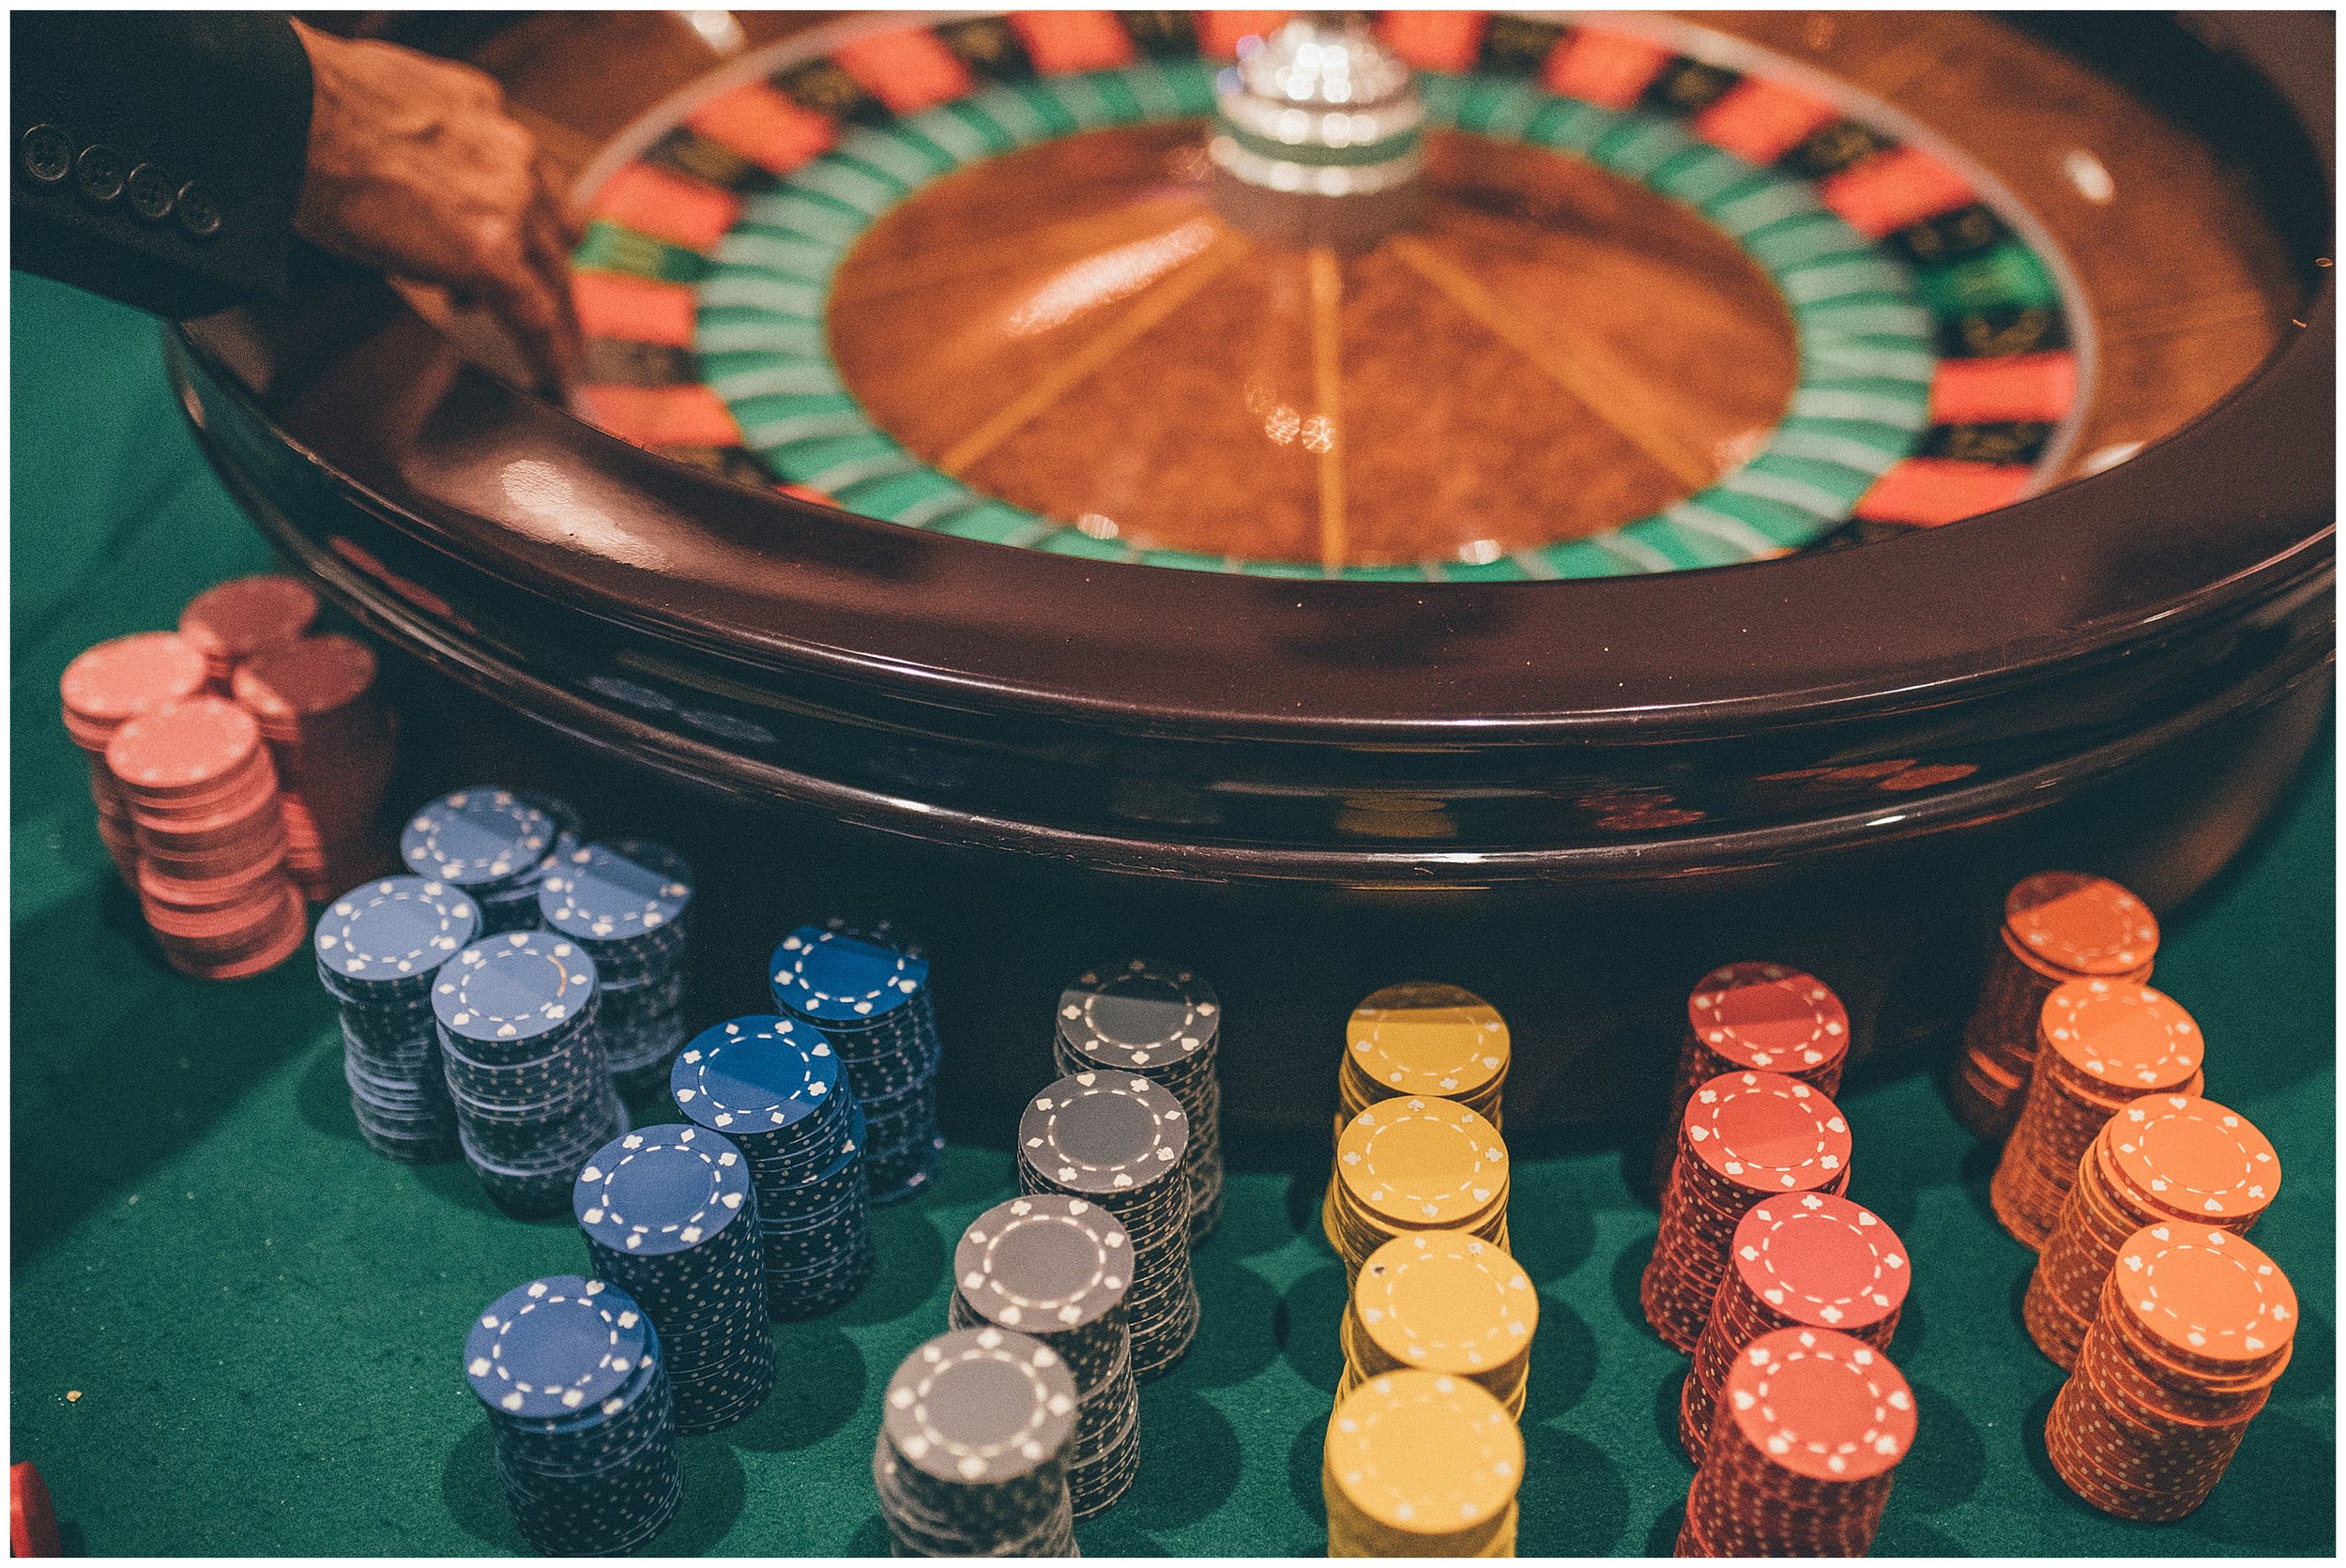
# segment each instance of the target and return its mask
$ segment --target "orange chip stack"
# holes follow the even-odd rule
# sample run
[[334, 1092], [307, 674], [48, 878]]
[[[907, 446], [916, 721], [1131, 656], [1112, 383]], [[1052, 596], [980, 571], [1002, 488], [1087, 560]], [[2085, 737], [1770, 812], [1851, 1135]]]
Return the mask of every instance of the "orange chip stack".
[[1514, 1419], [1520, 1420], [1527, 1401], [1531, 1347], [1538, 1322], [1538, 1295], [1527, 1273], [1504, 1249], [1466, 1231], [1416, 1231], [1386, 1241], [1370, 1256], [1357, 1273], [1340, 1332], [1346, 1365], [1337, 1393], [1338, 1403], [1363, 1383], [1391, 1372], [1412, 1369], [1466, 1378], [1490, 1393]]
[[2282, 1172], [2273, 1146], [2242, 1116], [2210, 1100], [2178, 1094], [2140, 1098], [2109, 1119], [2079, 1163], [2075, 1181], [2030, 1280], [2023, 1304], [2023, 1321], [2043, 1353], [2065, 1369], [2073, 1367], [2122, 1246], [2142, 1226], [2167, 1222], [2197, 1223], [2246, 1235], [2277, 1195]]
[[2143, 1228], [2123, 1244], [2071, 1376], [2056, 1396], [2044, 1431], [2049, 1457], [2065, 1484], [2090, 1505], [2120, 1517], [2145, 1522], [2180, 1519], [2206, 1500], [2290, 1358], [2298, 1312], [2293, 1286], [2270, 1257], [2231, 1230], [2197, 1223], [2169, 1222]]
[[1496, 1126], [1470, 1107], [1436, 1097], [1413, 1096], [1379, 1102], [1357, 1114], [1338, 1140], [1334, 1171], [1322, 1210], [1323, 1230], [1345, 1263], [1348, 1282], [1356, 1278], [1364, 1261], [1390, 1239], [1413, 1231], [1458, 1230], [1508, 1248], [1507, 1208], [1511, 1188], [1509, 1153]]
[[1830, 1097], [1805, 1083], [1775, 1073], [1746, 1072], [1717, 1076], [1698, 1087], [1680, 1119], [1679, 1154], [1662, 1195], [1660, 1225], [1653, 1256], [1640, 1279], [1640, 1300], [1649, 1323], [1664, 1340], [1683, 1352], [1696, 1349], [1729, 1267], [1729, 1247], [1745, 1214], [1761, 1201], [1808, 1192], [1837, 1193], [1847, 1184], [1852, 1140], [1846, 1119]]
[[1848, 1012], [1833, 990], [1809, 974], [1773, 963], [1744, 962], [1724, 966], [1704, 976], [1688, 996], [1688, 1026], [1657, 1147], [1653, 1176], [1656, 1191], [1666, 1184], [1676, 1158], [1679, 1116], [1697, 1086], [1717, 1075], [1744, 1071], [1773, 1072], [1803, 1081], [1829, 1095], [1836, 1093], [1849, 1050]]
[[189, 601], [180, 615], [179, 632], [206, 660], [209, 683], [218, 694], [228, 695], [235, 670], [248, 658], [303, 637], [314, 621], [319, 606], [315, 594], [298, 580], [279, 574], [259, 574], [221, 583]]
[[253, 654], [236, 668], [231, 688], [237, 702], [254, 716], [273, 755], [281, 782], [287, 867], [309, 899], [321, 902], [385, 869], [385, 840], [373, 830], [391, 773], [394, 735], [391, 716], [375, 696], [376, 660], [362, 644], [330, 633], [305, 637]]
[[173, 967], [199, 979], [233, 979], [261, 972], [288, 958], [307, 938], [307, 908], [283, 869], [284, 844], [274, 768], [254, 719], [233, 702], [201, 694], [165, 705], [124, 722], [107, 746], [106, 764], [129, 809], [138, 851], [138, 888], [143, 912]]
[[194, 695], [204, 690], [208, 669], [201, 652], [175, 633], [149, 632], [112, 639], [84, 650], [68, 665], [59, 682], [64, 726], [85, 755], [100, 836], [126, 884], [137, 885], [137, 850], [129, 808], [105, 765], [106, 748], [125, 722], [150, 709]]
[[2197, 1094], [2203, 1084], [2204, 1041], [2190, 1015], [2169, 997], [2140, 983], [2095, 979], [2069, 982], [2052, 992], [2044, 1002], [2039, 1024], [2039, 1049], [2018, 1118], [2001, 1156], [1990, 1185], [1991, 1206], [2005, 1229], [2032, 1249], [2043, 1249], [2074, 1182], [2079, 1162], [2110, 1116], [2146, 1094]]
[[2007, 894], [2001, 946], [1994, 958], [1979, 1002], [1968, 1024], [1949, 1094], [1958, 1119], [1981, 1137], [2001, 1138], [2011, 1129], [2036, 1056], [2038, 1016], [2045, 998], [2061, 985], [2090, 977], [2140, 984], [2150, 977], [2158, 941], [2158, 923], [2147, 905], [2115, 882], [2073, 872], [2045, 872], [2023, 879]]

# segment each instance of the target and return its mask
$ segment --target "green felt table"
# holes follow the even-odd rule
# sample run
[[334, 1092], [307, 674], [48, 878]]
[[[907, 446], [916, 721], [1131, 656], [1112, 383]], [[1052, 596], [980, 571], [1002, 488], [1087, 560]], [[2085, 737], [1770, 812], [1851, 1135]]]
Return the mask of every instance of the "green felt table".
[[[10, 1454], [43, 1468], [71, 1545], [94, 1553], [512, 1553], [523, 1546], [498, 1495], [484, 1417], [458, 1372], [471, 1316], [514, 1283], [582, 1266], [582, 1246], [567, 1222], [519, 1223], [492, 1210], [463, 1165], [407, 1169], [370, 1155], [348, 1113], [332, 1011], [303, 962], [240, 984], [198, 985], [165, 968], [97, 841], [80, 760], [57, 724], [56, 678], [69, 656], [99, 638], [171, 624], [182, 601], [219, 578], [266, 567], [268, 554], [204, 464], [165, 385], [151, 321], [21, 275], [12, 299], [12, 923]], [[2016, 1308], [2031, 1256], [1988, 1216], [1986, 1164], [1922, 1070], [1866, 1074], [1845, 1098], [1858, 1138], [1851, 1193], [1898, 1227], [1915, 1261], [1915, 1290], [1893, 1352], [1918, 1390], [1922, 1436], [1898, 1479], [1876, 1548], [1883, 1554], [2326, 1554], [2334, 1550], [2334, 776], [2327, 741], [2277, 823], [2223, 879], [2169, 920], [2157, 979], [2199, 1016], [2211, 1042], [2210, 1091], [2262, 1125], [2282, 1152], [2286, 1189], [2256, 1237], [2292, 1272], [2305, 1308], [2294, 1361], [2209, 1504], [2182, 1523], [2150, 1528], [2106, 1519], [2063, 1491], [2044, 1460], [2040, 1425], [2061, 1377], [2024, 1337]], [[1126, 1500], [1078, 1531], [1086, 1553], [1312, 1554], [1323, 1549], [1318, 1449], [1337, 1375], [1343, 1274], [1316, 1232], [1325, 1154], [1237, 1129], [1228, 1217], [1199, 1255], [1206, 1327], [1186, 1362], [1143, 1393], [1145, 1468]], [[1616, 1150], [1522, 1162], [1513, 1207], [1515, 1242], [1544, 1297], [1530, 1401], [1520, 1547], [1525, 1554], [1667, 1552], [1691, 1473], [1671, 1435], [1681, 1361], [1642, 1327], [1634, 1288], [1656, 1220], [1624, 1182]], [[676, 1554], [884, 1552], [868, 1469], [881, 1391], [901, 1356], [943, 1325], [949, 1246], [970, 1217], [1012, 1190], [1007, 1127], [994, 1147], [956, 1147], [934, 1193], [879, 1216], [880, 1276], [834, 1318], [777, 1329], [781, 1385], [750, 1422], [683, 1444], [687, 1501], [658, 1547]]]

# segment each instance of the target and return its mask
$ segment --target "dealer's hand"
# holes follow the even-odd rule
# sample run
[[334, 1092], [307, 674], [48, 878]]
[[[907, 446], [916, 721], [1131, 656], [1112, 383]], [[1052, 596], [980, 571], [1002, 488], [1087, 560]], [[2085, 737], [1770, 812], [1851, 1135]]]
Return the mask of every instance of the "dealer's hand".
[[478, 70], [383, 42], [343, 40], [295, 22], [312, 66], [313, 103], [305, 179], [295, 221], [296, 231], [314, 245], [399, 277], [449, 288], [460, 304], [477, 301], [505, 325], [547, 388], [558, 390], [574, 380], [580, 358], [578, 329], [571, 311], [566, 258], [578, 235], [533, 135], [506, 114], [499, 85]]

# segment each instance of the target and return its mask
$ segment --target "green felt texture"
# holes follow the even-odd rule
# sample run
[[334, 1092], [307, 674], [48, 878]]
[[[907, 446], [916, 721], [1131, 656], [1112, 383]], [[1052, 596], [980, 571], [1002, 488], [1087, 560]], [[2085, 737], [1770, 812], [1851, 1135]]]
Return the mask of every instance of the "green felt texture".
[[[240, 985], [197, 985], [161, 966], [96, 839], [79, 757], [57, 726], [55, 679], [70, 654], [99, 637], [169, 623], [190, 594], [267, 556], [202, 463], [163, 382], [151, 323], [21, 275], [13, 294], [13, 803], [11, 1457], [41, 1465], [72, 1545], [97, 1554], [517, 1552], [494, 1476], [485, 1422], [457, 1366], [471, 1315], [514, 1283], [580, 1267], [584, 1252], [567, 1223], [520, 1224], [492, 1210], [462, 1165], [404, 1169], [371, 1156], [350, 1119], [329, 1005], [302, 964]], [[2157, 979], [2197, 1012], [2211, 1041], [2211, 1092], [2258, 1121], [2282, 1151], [2285, 1191], [2256, 1238], [2290, 1270], [2306, 1308], [2295, 1360], [2208, 1506], [2178, 1525], [2141, 1528], [2102, 1518], [2051, 1480], [2037, 1434], [2059, 1377], [2026, 1340], [2016, 1309], [2029, 1257], [1988, 1216], [1986, 1164], [1923, 1073], [1862, 1081], [1846, 1098], [1858, 1138], [1852, 1193], [1899, 1227], [1915, 1260], [1915, 1294], [1893, 1351], [1919, 1391], [1922, 1437], [1899, 1477], [1877, 1546], [1881, 1554], [2327, 1554], [2334, 1548], [2334, 773], [2327, 748], [2271, 833], [2192, 907], [2171, 916]], [[1143, 1393], [1146, 1460], [1135, 1492], [1079, 1532], [1086, 1553], [1312, 1554], [1322, 1547], [1317, 1454], [1338, 1367], [1342, 1272], [1316, 1234], [1323, 1157], [1311, 1135], [1236, 1137], [1228, 1217], [1199, 1256], [1206, 1328], [1188, 1362]], [[1523, 1553], [1668, 1551], [1691, 1471], [1669, 1436], [1682, 1364], [1638, 1321], [1634, 1284], [1655, 1226], [1611, 1150], [1525, 1163], [1517, 1172], [1513, 1235], [1544, 1296], [1527, 1426]], [[1000, 1147], [954, 1149], [939, 1190], [878, 1220], [881, 1276], [835, 1319], [780, 1330], [781, 1388], [749, 1423], [684, 1443], [688, 1499], [661, 1552], [884, 1552], [867, 1469], [880, 1393], [898, 1358], [942, 1325], [949, 1245], [971, 1215], [1010, 1190], [1007, 1127]]]

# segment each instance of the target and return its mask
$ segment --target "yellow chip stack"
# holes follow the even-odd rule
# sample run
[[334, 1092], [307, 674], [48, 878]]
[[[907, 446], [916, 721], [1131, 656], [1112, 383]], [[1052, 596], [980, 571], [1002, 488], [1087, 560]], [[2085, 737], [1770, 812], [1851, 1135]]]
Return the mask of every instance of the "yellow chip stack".
[[1346, 1365], [1338, 1401], [1372, 1378], [1406, 1369], [1466, 1377], [1496, 1397], [1513, 1419], [1521, 1419], [1527, 1394], [1530, 1351], [1538, 1318], [1537, 1294], [1525, 1271], [1501, 1247], [1462, 1230], [1417, 1232], [1389, 1241], [1369, 1256], [1356, 1276], [1341, 1332]]
[[1518, 1427], [1497, 1399], [1471, 1380], [1426, 1371], [1405, 1370], [1373, 1378], [1340, 1399], [1326, 1436], [1322, 1483], [1328, 1515], [1330, 1557], [1514, 1556], [1524, 1446]]
[[1335, 1122], [1337, 1134], [1362, 1110], [1378, 1101], [1399, 1096], [1439, 1096], [1465, 1104], [1497, 1126], [1502, 1126], [1501, 1095], [1510, 1059], [1510, 1037], [1506, 1024], [1495, 1008], [1469, 991], [1447, 984], [1414, 982], [1381, 988], [1357, 1006], [1347, 1024], [1347, 1051], [1339, 1072], [1340, 1110]]
[[1323, 1208], [1323, 1226], [1331, 1244], [1345, 1260], [1348, 1280], [1377, 1249], [1394, 1237], [1416, 1231], [1460, 1230], [1506, 1248], [1510, 1165], [1504, 1143], [1494, 1124], [1474, 1110], [1449, 1100], [1413, 1096], [1379, 1102], [1354, 1116], [1338, 1137], [1334, 1172]]

